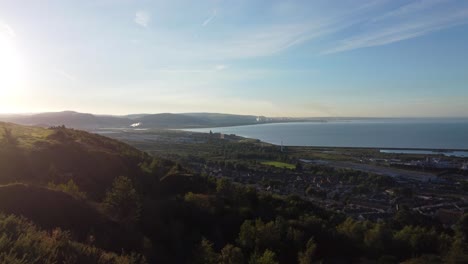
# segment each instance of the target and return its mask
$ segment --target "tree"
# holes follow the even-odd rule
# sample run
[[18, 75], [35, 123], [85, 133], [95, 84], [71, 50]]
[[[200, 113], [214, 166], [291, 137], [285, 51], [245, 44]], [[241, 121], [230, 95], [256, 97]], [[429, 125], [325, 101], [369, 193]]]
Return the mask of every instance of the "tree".
[[405, 264], [435, 264], [442, 263], [442, 259], [439, 256], [435, 255], [422, 255], [422, 256], [414, 258], [412, 258], [403, 262]]
[[426, 254], [437, 254], [440, 248], [439, 237], [436, 231], [433, 229], [428, 230], [428, 229], [418, 226], [405, 226], [402, 230], [398, 231], [394, 236], [395, 241], [401, 252], [404, 252], [404, 250], [410, 250], [411, 255]]
[[58, 170], [54, 164], [52, 162], [49, 166], [48, 173], [48, 178], [53, 182], [59, 182], [63, 179], [62, 178]]
[[260, 256], [255, 253], [254, 253], [250, 259], [249, 264], [276, 264], [280, 263], [275, 259], [277, 258], [275, 253], [272, 251], [268, 249], [264, 251], [263, 255]]
[[294, 247], [295, 248], [301, 248], [304, 240], [304, 236], [305, 236], [303, 231], [299, 229], [290, 226], [287, 228], [286, 235], [287, 243]]
[[219, 262], [219, 264], [240, 264], [244, 263], [244, 256], [241, 249], [230, 244], [227, 244], [221, 251]]
[[195, 249], [193, 262], [199, 264], [216, 264], [218, 259], [218, 254], [214, 251], [213, 247], [213, 243], [208, 240], [205, 238], [203, 238], [198, 246]]
[[465, 214], [461, 216], [456, 225], [455, 229], [457, 233], [457, 235], [461, 237], [465, 242], [468, 242], [468, 213], [465, 213]]
[[461, 239], [461, 237], [457, 237], [453, 242], [451, 247], [446, 257], [445, 262], [448, 263], [468, 263], [468, 244]]
[[85, 200], [86, 198], [86, 193], [81, 191], [74, 181], [71, 179], [66, 183], [56, 184], [52, 182], [51, 181], [48, 185], [48, 187], [52, 189], [57, 190], [68, 193], [76, 198]]
[[365, 222], [356, 221], [349, 217], [346, 220], [337, 227], [337, 231], [342, 234], [343, 234], [349, 238], [353, 241], [357, 243], [362, 243], [366, 231], [369, 227], [369, 223]]
[[296, 171], [300, 171], [299, 172], [303, 170], [303, 167], [301, 162], [299, 161], [298, 161], [295, 166]]
[[251, 220], [245, 220], [241, 226], [240, 229], [239, 235], [238, 242], [241, 246], [242, 247], [246, 249], [252, 249], [255, 247], [256, 233], [256, 228], [253, 221]]
[[249, 250], [262, 251], [268, 249], [280, 249], [282, 246], [282, 236], [286, 236], [287, 230], [286, 225], [284, 220], [280, 218], [275, 219], [277, 220], [264, 223], [260, 218], [255, 221], [249, 220], [245, 220], [240, 229], [238, 241], [239, 245], [245, 249]]
[[308, 242], [307, 243], [305, 251], [299, 252], [298, 259], [298, 263], [301, 264], [311, 264], [316, 252], [317, 246], [313, 238], [310, 238]]
[[222, 179], [218, 179], [216, 183], [216, 192], [220, 195], [224, 197], [228, 197], [232, 195], [234, 191], [234, 187], [231, 181], [225, 178], [220, 178]]
[[386, 225], [381, 223], [377, 223], [365, 233], [364, 240], [365, 245], [369, 248], [373, 250], [370, 251], [377, 255], [380, 255], [391, 247], [392, 243], [392, 232]]
[[103, 202], [105, 207], [111, 215], [121, 222], [127, 224], [133, 225], [138, 221], [140, 214], [141, 206], [137, 191], [133, 186], [132, 182], [129, 178], [122, 176], [115, 178], [112, 187], [112, 189], [107, 192], [105, 198]]
[[465, 213], [458, 221], [455, 227], [456, 235], [445, 261], [448, 263], [468, 263], [468, 214]]
[[18, 142], [17, 138], [13, 135], [11, 130], [10, 128], [4, 127], [4, 140], [7, 145], [11, 146], [15, 146], [19, 143]]

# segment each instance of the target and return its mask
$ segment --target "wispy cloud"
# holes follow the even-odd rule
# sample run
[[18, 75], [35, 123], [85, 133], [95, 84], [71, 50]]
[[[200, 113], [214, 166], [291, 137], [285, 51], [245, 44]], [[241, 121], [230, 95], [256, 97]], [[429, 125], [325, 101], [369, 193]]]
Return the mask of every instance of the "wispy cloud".
[[313, 38], [320, 36], [325, 33], [325, 29], [321, 29], [307, 24], [291, 24], [287, 25], [262, 25], [242, 31], [236, 31], [226, 36], [219, 37], [215, 36], [210, 36], [210, 38], [191, 38], [186, 35], [181, 35], [170, 32], [155, 45], [155, 51], [159, 53], [163, 56], [183, 58], [185, 60], [195, 60], [200, 59], [217, 61], [233, 59], [239, 59], [268, 56], [278, 53]]
[[215, 71], [211, 69], [158, 69], [153, 71], [156, 71], [154, 72], [163, 73], [173, 74], [190, 73], [207, 73]]
[[213, 10], [213, 12], [211, 16], [204, 20], [204, 22], [202, 24], [203, 27], [207, 26], [217, 15], [217, 10], [215, 10], [217, 9]]
[[[321, 41], [326, 37], [327, 48], [322, 48], [321, 54], [328, 54], [347, 51], [361, 48], [385, 45], [421, 36], [468, 22], [468, 7], [467, 3], [461, 4], [455, 0], [415, 0], [411, 1], [363, 0], [356, 3], [346, 3], [342, 5], [335, 5], [325, 17], [319, 13], [301, 20], [289, 23], [271, 23], [267, 25], [254, 25], [242, 31], [234, 32], [229, 36], [200, 43], [181, 40], [176, 42], [190, 43], [190, 51], [197, 56], [231, 59], [267, 56], [274, 55], [302, 44], [317, 41], [318, 47], [325, 43]], [[203, 22], [203, 26], [209, 25], [218, 13], [215, 12]]]
[[[277, 21], [272, 16], [270, 23], [253, 23], [241, 28], [229, 27], [229, 30], [212, 32], [199, 38], [194, 38], [190, 32], [166, 31], [159, 32], [161, 37], [154, 46], [158, 53], [168, 57], [182, 57], [188, 60], [199, 59], [221, 61], [219, 60], [241, 59], [275, 55], [296, 46], [328, 36], [362, 22], [364, 15], [386, 3], [389, 0], [363, 0], [358, 3], [346, 3], [342, 8], [340, 4], [329, 14], [325, 15], [316, 10], [311, 10], [314, 15], [307, 15], [306, 18], [286, 21]], [[218, 11], [213, 11], [213, 15], [207, 18], [201, 25], [205, 26], [210, 24], [217, 15]]]
[[11, 28], [8, 24], [1, 21], [0, 22], [0, 33], [1, 35], [5, 35], [9, 37], [14, 37], [16, 36], [15, 32], [12, 27]]
[[174, 68], [156, 69], [152, 71], [155, 72], [162, 73], [175, 74], [188, 73], [188, 74], [209, 73], [214, 73], [214, 72], [226, 70], [230, 66], [222, 64], [220, 64], [212, 67], [196, 68], [191, 68], [193, 69], [187, 68]]
[[74, 81], [73, 82], [77, 81], [77, 77], [67, 72], [62, 69], [57, 68], [53, 68], [55, 69], [52, 69], [52, 72], [70, 81]]
[[147, 28], [151, 20], [151, 15], [150, 13], [146, 11], [140, 10], [141, 11], [137, 11], [135, 14], [134, 22], [139, 25], [145, 28]]
[[397, 17], [408, 14], [413, 14], [417, 12], [422, 11], [440, 4], [446, 3], [451, 0], [417, 0], [419, 1], [409, 3], [399, 7], [399, 8], [395, 9], [373, 19], [371, 21], [375, 22], [387, 19], [394, 17]]
[[215, 66], [215, 70], [220, 71], [224, 70], [228, 68], [228, 66], [226, 65], [220, 64], [222, 65], [217, 65]]
[[442, 1], [440, 0], [427, 0], [414, 2], [400, 7], [377, 17], [370, 19], [362, 25], [363, 30], [347, 38], [341, 40], [333, 47], [325, 50], [321, 54], [328, 54], [341, 52], [368, 47], [381, 46], [425, 35], [429, 33], [459, 25], [468, 23], [468, 7], [462, 8], [446, 8], [442, 5], [451, 1], [449, 0]]

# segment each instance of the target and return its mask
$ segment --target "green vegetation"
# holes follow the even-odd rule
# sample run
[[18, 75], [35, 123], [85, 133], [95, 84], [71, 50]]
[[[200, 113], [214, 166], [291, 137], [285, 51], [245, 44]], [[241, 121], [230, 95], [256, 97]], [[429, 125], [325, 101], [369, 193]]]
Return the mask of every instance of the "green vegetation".
[[141, 206], [139, 199], [138, 194], [133, 185], [130, 179], [126, 177], [120, 176], [115, 179], [112, 185], [112, 189], [107, 192], [103, 203], [105, 207], [109, 214], [119, 221], [127, 225], [131, 225], [137, 222], [139, 218], [140, 214]]
[[54, 132], [41, 128], [35, 127], [21, 126], [9, 123], [4, 123], [0, 122], [0, 147], [14, 147], [29, 148], [37, 144], [47, 142], [47, 137], [51, 135]]
[[141, 123], [140, 127], [149, 128], [168, 128], [172, 129], [179, 128], [216, 127], [247, 125], [263, 123], [288, 122], [288, 121], [299, 122], [308, 120], [297, 118], [293, 120], [289, 120], [261, 117], [248, 115], [221, 114], [219, 113], [195, 113], [173, 114], [169, 113], [153, 114], [141, 114], [122, 116], [96, 115], [71, 111], [63, 111], [61, 112], [53, 112], [28, 115], [11, 115], [7, 117], [0, 116], [0, 119], [24, 125], [35, 124], [40, 124], [46, 126], [53, 126], [59, 124], [63, 124], [69, 127], [80, 129], [89, 129], [108, 128], [112, 127], [119, 128], [129, 128], [131, 124], [137, 123]]
[[71, 179], [66, 183], [55, 184], [52, 182], [51, 181], [48, 185], [49, 188], [55, 190], [61, 191], [69, 194], [75, 197], [76, 198], [85, 200], [86, 198], [86, 193], [80, 191], [78, 186], [76, 185], [72, 179]]
[[71, 234], [58, 228], [48, 232], [40, 230], [33, 224], [25, 219], [10, 215], [0, 214], [0, 232], [1, 236], [0, 243], [0, 263], [19, 264], [28, 264], [33, 263], [42, 264], [65, 263], [88, 263], [109, 264], [113, 263], [126, 264], [142, 264], [147, 263], [143, 256], [135, 253], [129, 254], [119, 254], [102, 250], [90, 244], [81, 243], [73, 240]]
[[[0, 132], [5, 126], [9, 132], [3, 133], [0, 151], [0, 182], [7, 185], [0, 186], [0, 252], [0, 262], [9, 263], [242, 263], [340, 263], [344, 262], [395, 263], [406, 261], [413, 263], [436, 261], [451, 263], [465, 263], [468, 258], [467, 216], [462, 217], [453, 230], [445, 228], [438, 222], [403, 207], [393, 218], [378, 222], [362, 221], [346, 217], [340, 213], [325, 210], [297, 196], [284, 196], [260, 192], [253, 186], [237, 184], [226, 178], [200, 175], [173, 161], [161, 157], [154, 158], [116, 140], [62, 127], [48, 129], [24, 127], [0, 123]], [[256, 142], [228, 143], [209, 138], [214, 143], [201, 150], [208, 156], [192, 158], [217, 166], [243, 172], [248, 167], [263, 172], [299, 173], [293, 159], [277, 151], [274, 146]], [[391, 179], [360, 172], [328, 169], [320, 166], [307, 166], [306, 170], [317, 175], [322, 174], [339, 177], [342, 182], [360, 185], [357, 191], [381, 190], [395, 183]], [[290, 170], [256, 162], [266, 158], [276, 164], [286, 164], [297, 170]], [[246, 163], [239, 162], [240, 158], [249, 158]], [[9, 214], [22, 215], [28, 219], [19, 218]]]
[[267, 161], [260, 163], [262, 164], [279, 168], [293, 169], [292, 170], [296, 169], [296, 165], [282, 162], [274, 161]]

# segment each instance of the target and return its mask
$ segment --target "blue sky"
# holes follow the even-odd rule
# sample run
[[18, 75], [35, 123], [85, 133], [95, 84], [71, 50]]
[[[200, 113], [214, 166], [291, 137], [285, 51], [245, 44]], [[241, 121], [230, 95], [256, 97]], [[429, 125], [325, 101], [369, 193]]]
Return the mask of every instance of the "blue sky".
[[468, 116], [468, 0], [438, 0], [402, 1], [398, 0], [282, 1], [178, 1], [97, 0], [93, 1], [47, 0], [0, 1], [0, 112], [30, 112], [72, 110], [104, 114], [175, 112], [218, 112], [275, 116]]

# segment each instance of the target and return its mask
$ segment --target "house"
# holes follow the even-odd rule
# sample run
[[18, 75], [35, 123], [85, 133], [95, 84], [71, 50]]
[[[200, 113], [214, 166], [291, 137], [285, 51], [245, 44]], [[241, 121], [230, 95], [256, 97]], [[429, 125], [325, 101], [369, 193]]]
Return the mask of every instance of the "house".
[[462, 170], [468, 170], [468, 162], [464, 163], [463, 162], [461, 169]]
[[451, 226], [455, 224], [462, 215], [462, 211], [444, 209], [440, 209], [436, 211], [435, 216], [440, 222], [447, 226]]

